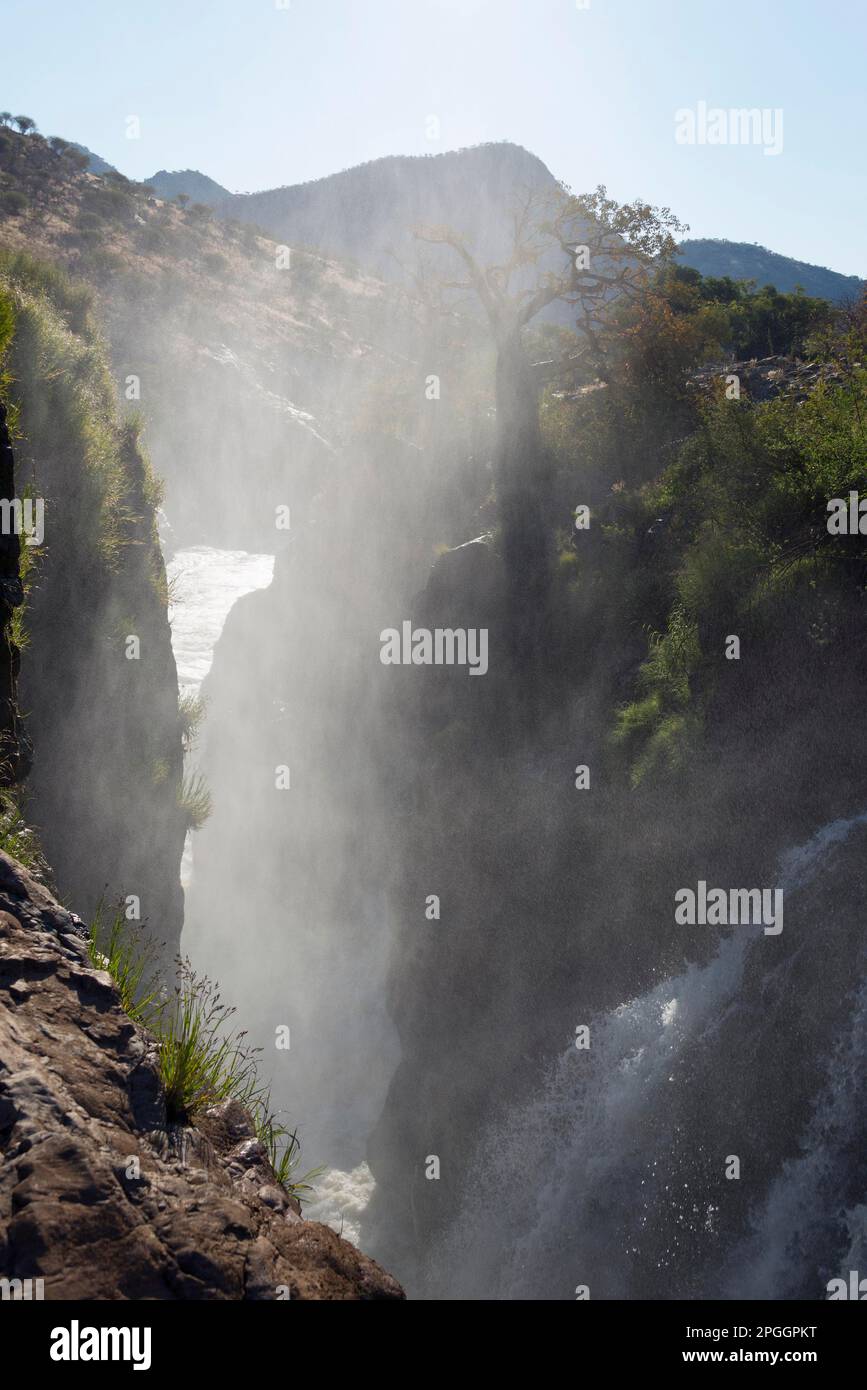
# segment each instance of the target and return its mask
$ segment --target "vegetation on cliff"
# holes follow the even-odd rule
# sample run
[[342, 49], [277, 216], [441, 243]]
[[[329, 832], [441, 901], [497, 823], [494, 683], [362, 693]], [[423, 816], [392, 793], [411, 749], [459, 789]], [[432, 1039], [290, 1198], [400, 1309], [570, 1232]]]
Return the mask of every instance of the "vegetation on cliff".
[[246, 1031], [234, 1027], [235, 1008], [225, 1003], [216, 984], [194, 970], [188, 959], [178, 959], [174, 985], [169, 986], [162, 973], [154, 940], [126, 920], [121, 904], [106, 924], [101, 903], [89, 928], [88, 951], [93, 968], [108, 971], [117, 987], [120, 1003], [130, 1018], [154, 1038], [157, 1050], [157, 1066], [164, 1093], [167, 1122], [174, 1125], [193, 1123], [207, 1108], [232, 1100], [248, 1112], [279, 1184], [300, 1203], [314, 1191], [311, 1182], [323, 1169], [296, 1175], [301, 1153], [297, 1132], [288, 1130], [272, 1107], [270, 1085], [260, 1076], [260, 1049], [249, 1045]]
[[4, 326], [2, 390], [14, 443], [16, 496], [34, 525], [21, 537], [19, 571], [24, 596], [12, 629], [17, 646], [28, 648], [17, 695], [36, 754], [26, 786], [16, 794], [26, 820], [35, 826], [61, 892], [84, 912], [92, 910], [110, 880], [112, 889], [135, 896], [158, 930], [177, 940], [181, 909], [177, 867], [187, 818], [182, 802], [182, 731], [168, 621], [164, 569], [154, 522], [160, 491], [141, 446], [139, 420], [119, 418], [105, 347], [94, 320], [91, 291], [59, 270], [16, 252], [0, 253], [0, 309]]
[[[867, 302], [840, 312], [819, 301], [703, 280], [682, 268], [662, 274], [646, 304], [612, 323], [608, 334], [605, 390], [549, 398], [543, 414], [557, 459], [559, 496], [589, 502], [604, 543], [581, 531], [562, 538], [564, 603], [576, 605], [587, 637], [627, 650], [638, 633], [647, 633], [647, 653], [634, 680], [636, 695], [619, 709], [613, 743], [627, 754], [632, 781], [683, 765], [691, 738], [699, 736], [707, 716], [716, 724], [728, 711], [757, 699], [767, 662], [810, 671], [839, 643], [843, 659], [865, 600], [865, 538], [828, 532], [828, 501], [867, 486], [867, 371]], [[777, 355], [754, 380], [741, 355], [766, 339]], [[752, 659], [740, 665], [725, 654], [727, 636], [736, 635]], [[798, 365], [800, 353], [812, 360], [808, 370]]]

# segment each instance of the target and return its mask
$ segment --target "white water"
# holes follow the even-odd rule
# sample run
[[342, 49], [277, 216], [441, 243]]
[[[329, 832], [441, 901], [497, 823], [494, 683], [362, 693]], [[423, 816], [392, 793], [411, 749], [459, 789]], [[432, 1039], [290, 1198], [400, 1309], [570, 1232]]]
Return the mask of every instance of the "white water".
[[315, 1200], [305, 1203], [304, 1214], [308, 1219], [327, 1224], [356, 1246], [361, 1245], [361, 1222], [375, 1189], [375, 1181], [367, 1163], [362, 1163], [350, 1172], [333, 1169], [328, 1170], [315, 1180]]
[[[569, 1047], [552, 1066], [538, 1098], [506, 1114], [488, 1133], [475, 1160], [472, 1198], [431, 1260], [432, 1291], [452, 1297], [565, 1298], [595, 1270], [594, 1297], [629, 1295], [630, 1248], [622, 1239], [618, 1218], [628, 1209], [633, 1242], [639, 1243], [659, 1218], [661, 1178], [646, 1161], [646, 1136], [652, 1132], [657, 1153], [676, 1142], [676, 1121], [668, 1118], [666, 1091], [682, 1058], [693, 1048], [714, 1047], [714, 1034], [737, 1004], [749, 949], [774, 949], [760, 929], [738, 928], [706, 966], [694, 966], [593, 1022], [590, 1052]], [[786, 1297], [793, 1239], [809, 1244], [812, 1226], [826, 1226], [835, 1197], [836, 1135], [851, 1132], [852, 1107], [857, 1103], [856, 1077], [867, 1045], [867, 990], [862, 990], [849, 1035], [842, 1038], [800, 1157], [784, 1166], [755, 1215], [753, 1235], [732, 1254], [736, 1275], [721, 1270], [717, 1296]], [[171, 613], [173, 644], [182, 688], [197, 693], [211, 666], [215, 646], [235, 601], [272, 581], [273, 556], [198, 547], [177, 552], [167, 567], [173, 598]], [[356, 1244], [375, 1183], [365, 1162], [347, 1171], [331, 1168], [315, 1181], [316, 1198], [305, 1207], [307, 1217], [326, 1222]], [[788, 893], [807, 885], [854, 828], [867, 822], [867, 814], [825, 825], [805, 843], [781, 855], [779, 881]], [[699, 1211], [694, 1195], [663, 1189], [667, 1212], [715, 1231], [718, 1213], [710, 1202]], [[852, 1245], [848, 1267], [859, 1268], [865, 1263], [865, 1209], [838, 1212]], [[190, 849], [185, 854], [186, 883], [192, 878]]]
[[[171, 597], [170, 616], [173, 649], [178, 670], [180, 691], [197, 695], [211, 667], [216, 645], [234, 603], [251, 592], [269, 587], [273, 576], [274, 556], [200, 546], [177, 551], [166, 565]], [[350, 1171], [329, 1168], [315, 1181], [315, 1199], [305, 1205], [305, 1216], [329, 1224], [355, 1244], [359, 1243], [360, 1220], [376, 1186], [368, 1165], [362, 1162]], [[193, 834], [187, 836], [181, 868], [181, 883], [186, 890], [193, 882]]]
[[[237, 600], [249, 593], [269, 586], [273, 577], [274, 555], [221, 550], [200, 546], [175, 552], [166, 567], [171, 599], [169, 613], [180, 693], [197, 695], [213, 661], [214, 650], [231, 608]], [[180, 873], [182, 886], [187, 890], [193, 878], [193, 835], [187, 833]]]
[[166, 566], [171, 595], [170, 614], [173, 647], [181, 690], [197, 693], [211, 666], [215, 647], [231, 608], [238, 599], [253, 591], [268, 587], [273, 578], [274, 555], [221, 550], [200, 546], [177, 551]]
[[[679, 1125], [665, 1093], [686, 1050], [714, 1046], [714, 1034], [730, 1011], [737, 1008], [747, 955], [753, 946], [774, 950], [760, 928], [739, 928], [723, 942], [712, 962], [694, 967], [593, 1022], [591, 1049], [579, 1052], [572, 1044], [553, 1065], [539, 1098], [501, 1116], [479, 1148], [468, 1187], [472, 1194], [432, 1258], [428, 1272], [430, 1294], [452, 1298], [571, 1299], [578, 1284], [594, 1283], [590, 1296], [608, 1298], [635, 1296], [629, 1285], [630, 1257], [647, 1235], [659, 1234], [660, 1209], [673, 1227], [699, 1222], [710, 1232], [716, 1231], [717, 1209], [676, 1188], [646, 1155], [648, 1135], [653, 1135], [653, 1151], [662, 1155], [675, 1151]], [[762, 1298], [785, 1296], [785, 1272], [793, 1238], [827, 1216], [833, 1199], [834, 1137], [854, 1132], [859, 1093], [853, 1084], [867, 1044], [867, 989], [862, 988], [850, 1029], [829, 1069], [829, 1082], [803, 1144], [803, 1158], [785, 1168], [768, 1193], [753, 1236], [738, 1253], [738, 1295]], [[810, 840], [780, 856], [779, 883], [789, 893], [808, 884], [855, 828], [867, 822], [867, 813], [822, 827]], [[844, 1213], [854, 1259], [864, 1242], [864, 1207]]]

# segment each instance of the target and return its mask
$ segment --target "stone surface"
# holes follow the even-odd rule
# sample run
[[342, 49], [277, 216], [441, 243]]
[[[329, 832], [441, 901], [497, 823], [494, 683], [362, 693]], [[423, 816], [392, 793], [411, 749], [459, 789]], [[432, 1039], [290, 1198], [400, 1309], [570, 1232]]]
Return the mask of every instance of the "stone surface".
[[86, 940], [74, 918], [17, 863], [0, 853], [0, 1278], [44, 1278], [46, 1299], [401, 1299], [403, 1290], [386, 1272], [327, 1227], [301, 1219], [297, 1203], [278, 1185], [247, 1113], [234, 1101], [206, 1111], [195, 1127], [167, 1127], [153, 1039], [125, 1015], [110, 975], [90, 968]]

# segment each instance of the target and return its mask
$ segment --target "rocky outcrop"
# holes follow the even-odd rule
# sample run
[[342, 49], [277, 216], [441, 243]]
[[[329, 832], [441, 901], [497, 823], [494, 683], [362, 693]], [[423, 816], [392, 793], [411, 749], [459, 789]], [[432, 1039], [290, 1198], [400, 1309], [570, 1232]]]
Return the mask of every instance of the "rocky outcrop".
[[792, 393], [799, 402], [806, 400], [811, 392], [820, 382], [828, 386], [840, 386], [844, 380], [844, 373], [832, 363], [817, 361], [804, 361], [784, 355], [772, 355], [764, 358], [709, 367], [693, 374], [688, 382], [693, 388], [706, 389], [713, 387], [730, 374], [739, 376], [741, 388], [753, 403], [761, 403], [782, 394]]
[[18, 758], [4, 757], [3, 780], [19, 784], [30, 768], [22, 799], [27, 822], [35, 829], [59, 895], [89, 920], [102, 899], [137, 898], [140, 912], [170, 961], [178, 949], [183, 912], [179, 867], [189, 818], [183, 802], [183, 750], [165, 571], [154, 522], [159, 488], [149, 470], [135, 421], [120, 421], [101, 339], [80, 293], [54, 271], [30, 262], [29, 267], [0, 274], [0, 295], [15, 325], [4, 364], [10, 379], [10, 402], [16, 409], [15, 492], [41, 520], [21, 552], [24, 587], [18, 577], [19, 536], [13, 535], [1, 560], [6, 566], [2, 620], [11, 614], [9, 598], [23, 604], [21, 671], [6, 621], [6, 659], [17, 693], [8, 695], [26, 714], [26, 723], [6, 714]]
[[127, 1017], [109, 973], [92, 969], [81, 925], [12, 859], [0, 856], [0, 1279], [44, 1279], [45, 1299], [401, 1299], [403, 1291], [393, 1278], [330, 1229], [302, 1218], [296, 1203], [278, 1183], [247, 1113], [232, 1100], [207, 1111], [196, 1126], [167, 1126], [153, 1038]]

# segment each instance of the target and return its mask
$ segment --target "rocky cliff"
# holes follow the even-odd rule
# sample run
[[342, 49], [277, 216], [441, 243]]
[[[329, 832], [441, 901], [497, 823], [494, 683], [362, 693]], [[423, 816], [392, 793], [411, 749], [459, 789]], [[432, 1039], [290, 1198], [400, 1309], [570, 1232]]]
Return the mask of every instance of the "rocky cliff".
[[[19, 575], [20, 541], [16, 533], [0, 534], [0, 681], [0, 766], [6, 769], [6, 780], [16, 781], [28, 764], [27, 750], [17, 705], [17, 682], [21, 655], [11, 636], [10, 622], [15, 609], [22, 603], [23, 591]], [[14, 458], [8, 426], [6, 406], [0, 399], [0, 496], [10, 500], [14, 495]]]
[[[20, 557], [23, 579], [11, 577], [19, 608], [17, 639], [26, 651], [16, 694], [34, 751], [29, 778], [20, 796], [27, 820], [37, 828], [60, 895], [88, 918], [102, 897], [132, 896], [171, 956], [179, 944], [183, 904], [178, 872], [187, 822], [182, 805], [182, 747], [176, 672], [168, 620], [165, 573], [154, 521], [158, 488], [140, 446], [136, 423], [119, 423], [102, 340], [90, 313], [88, 295], [49, 266], [21, 258], [0, 268], [0, 299], [12, 326], [2, 359], [5, 393], [14, 421], [15, 478], [9, 464], [6, 496], [23, 500], [22, 515], [38, 524], [8, 555], [14, 566]], [[10, 654], [10, 676], [17, 677], [17, 658]], [[17, 720], [18, 745], [27, 752]]]
[[152, 1038], [127, 1017], [110, 974], [92, 968], [81, 925], [32, 877], [5, 854], [0, 854], [0, 1273], [7, 1279], [43, 1278], [46, 1299], [398, 1299], [404, 1296], [396, 1280], [329, 1229], [301, 1218], [296, 1204], [277, 1182], [248, 1114], [230, 1100], [205, 1112], [196, 1126], [168, 1126]]

